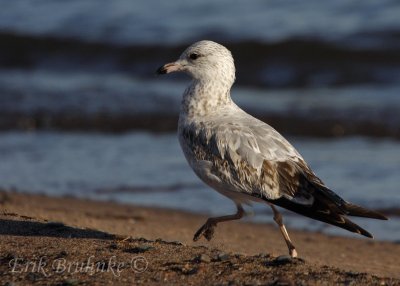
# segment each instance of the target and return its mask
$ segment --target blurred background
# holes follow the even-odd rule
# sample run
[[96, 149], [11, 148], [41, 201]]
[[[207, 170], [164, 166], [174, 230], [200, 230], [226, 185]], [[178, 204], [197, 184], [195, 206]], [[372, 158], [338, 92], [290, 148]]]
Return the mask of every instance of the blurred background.
[[[334, 190], [346, 199], [392, 215], [390, 222], [355, 220], [375, 234], [378, 239], [400, 240], [399, 206], [400, 128], [400, 2], [395, 0], [280, 1], [147, 0], [0, 0], [0, 189], [63, 196], [73, 196], [179, 209], [211, 214], [225, 214], [234, 210], [232, 203], [207, 187], [196, 178], [185, 161], [176, 138], [176, 127], [181, 95], [189, 80], [185, 75], [155, 76], [155, 70], [161, 65], [176, 59], [187, 46], [198, 40], [207, 39], [222, 43], [233, 52], [237, 69], [237, 81], [232, 93], [233, 99], [248, 112], [269, 123], [289, 138], [319, 176]], [[346, 232], [296, 216], [286, 218], [287, 226], [347, 235]], [[267, 207], [257, 205], [255, 221], [272, 221]]]

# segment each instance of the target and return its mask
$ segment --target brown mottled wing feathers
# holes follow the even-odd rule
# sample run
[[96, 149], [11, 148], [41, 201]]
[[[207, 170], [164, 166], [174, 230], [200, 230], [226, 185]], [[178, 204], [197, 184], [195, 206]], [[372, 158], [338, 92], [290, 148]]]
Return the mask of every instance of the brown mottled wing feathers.
[[[297, 203], [307, 205], [311, 205], [313, 201], [313, 194], [317, 186], [325, 187], [322, 181], [314, 175], [305, 162], [300, 158], [294, 158], [293, 160], [279, 161], [264, 161], [261, 180], [265, 180], [265, 177], [269, 177], [270, 180], [275, 182], [279, 190], [280, 196], [282, 196]], [[337, 204], [342, 204], [343, 200], [332, 192], [332, 199]]]

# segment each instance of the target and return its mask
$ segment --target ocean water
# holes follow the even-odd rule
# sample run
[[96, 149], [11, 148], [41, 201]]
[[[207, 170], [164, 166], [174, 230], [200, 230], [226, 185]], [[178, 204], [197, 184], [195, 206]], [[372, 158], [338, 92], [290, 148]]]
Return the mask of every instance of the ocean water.
[[[129, 131], [133, 129], [149, 129], [162, 124], [165, 132], [174, 130], [181, 93], [188, 82], [188, 77], [172, 75], [161, 79], [155, 77], [154, 72], [160, 65], [173, 60], [192, 42], [206, 38], [221, 42], [232, 50], [237, 68], [237, 83], [232, 91], [235, 99], [248, 110], [274, 122], [276, 127], [283, 132], [310, 136], [358, 135], [400, 138], [399, 100], [400, 80], [400, 4], [396, 1], [336, 1], [325, 3], [318, 1], [297, 2], [293, 1], [254, 1], [250, 3], [241, 1], [133, 1], [72, 1], [44, 0], [32, 2], [23, 0], [9, 1], [2, 0], [0, 15], [0, 130], [37, 129], [116, 131]], [[147, 125], [140, 122], [142, 116], [157, 123]], [[323, 125], [313, 127], [315, 135], [306, 130], [310, 123]]]
[[[399, 183], [400, 146], [400, 2], [395, 0], [337, 1], [236, 1], [86, 0], [36, 0], [0, 0], [0, 188], [33, 193], [44, 193], [56, 196], [68, 195], [129, 203], [175, 208], [216, 215], [233, 211], [233, 205], [226, 199], [203, 185], [188, 167], [179, 149], [175, 133], [181, 95], [189, 80], [186, 76], [172, 75], [157, 77], [153, 74], [159, 66], [177, 58], [190, 43], [203, 39], [221, 42], [232, 51], [237, 69], [237, 81], [232, 91], [233, 99], [247, 111], [270, 123], [291, 140], [322, 179], [345, 199], [376, 209], [398, 208], [400, 201]], [[389, 221], [357, 220], [381, 239], [400, 240], [399, 219], [395, 217]], [[347, 233], [290, 214], [288, 226], [336, 233], [342, 235]], [[256, 205], [254, 221], [271, 221], [271, 216], [263, 205]]]
[[53, 0], [27, 1], [22, 0], [11, 1], [1, 0], [0, 29], [9, 30], [37, 35], [51, 35], [81, 38], [87, 40], [120, 43], [162, 43], [173, 44], [192, 41], [201, 36], [218, 36], [224, 39], [232, 39], [238, 41], [248, 39], [258, 39], [274, 41], [295, 37], [317, 37], [335, 41], [339, 40], [358, 46], [382, 45], [382, 38], [390, 38], [399, 45], [398, 39], [400, 6], [398, 1], [392, 0], [372, 1], [350, 1], [340, 0], [327, 3], [316, 0], [303, 2], [293, 1], [264, 1], [260, 0], [251, 2], [222, 0], [217, 2], [209, 0], [184, 1], [180, 0], [169, 1], [155, 0], [117, 0], [112, 2], [104, 0], [71, 1]]

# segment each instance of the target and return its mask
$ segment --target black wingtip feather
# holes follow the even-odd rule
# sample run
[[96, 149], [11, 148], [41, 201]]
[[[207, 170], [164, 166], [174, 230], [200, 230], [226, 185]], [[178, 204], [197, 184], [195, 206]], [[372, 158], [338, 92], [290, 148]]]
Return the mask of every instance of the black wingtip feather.
[[[351, 232], [359, 234], [369, 238], [373, 238], [373, 235], [350, 220], [346, 217], [344, 213], [336, 212], [334, 210], [330, 209], [328, 205], [324, 205], [322, 200], [316, 205], [315, 203], [313, 207], [308, 207], [303, 205], [297, 204], [287, 199], [283, 198], [278, 198], [280, 199], [268, 201], [272, 203], [313, 219], [314, 219], [345, 229]], [[324, 206], [326, 208], [320, 208]]]
[[[346, 216], [356, 216], [376, 219], [387, 220], [387, 217], [377, 212], [347, 202], [334, 192], [325, 186], [321, 180], [315, 176], [313, 172], [308, 167], [305, 162], [301, 161], [295, 162], [286, 162], [277, 164], [276, 169], [279, 175], [279, 188], [282, 196], [275, 200], [264, 199], [269, 202], [300, 214], [347, 230], [351, 232], [357, 233], [373, 239], [373, 235], [348, 219]], [[298, 199], [304, 198], [309, 201], [311, 196], [314, 202], [306, 204], [298, 203]]]
[[373, 235], [350, 220], [348, 218], [342, 217], [344, 221], [344, 222], [343, 226], [337, 225], [338, 226], [353, 232], [373, 239], [374, 238]]

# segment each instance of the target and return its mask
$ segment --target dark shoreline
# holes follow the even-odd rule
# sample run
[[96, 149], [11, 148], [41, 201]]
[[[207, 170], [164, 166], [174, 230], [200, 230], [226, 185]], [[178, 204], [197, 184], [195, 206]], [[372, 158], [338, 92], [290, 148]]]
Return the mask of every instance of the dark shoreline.
[[[75, 113], [64, 113], [38, 112], [31, 115], [18, 113], [9, 113], [3, 112], [0, 116], [0, 131], [11, 131], [15, 130], [24, 131], [39, 131], [92, 132], [115, 133], [123, 133], [133, 131], [143, 131], [159, 133], [175, 132], [177, 127], [178, 115], [157, 113], [157, 114], [148, 113], [144, 114], [118, 114], [100, 113], [91, 115]], [[285, 135], [328, 138], [333, 137], [362, 136], [374, 138], [387, 138], [400, 139], [400, 126], [393, 124], [390, 126], [385, 122], [367, 121], [368, 120], [359, 121], [346, 119], [327, 118], [315, 119], [303, 116], [290, 114], [291, 117], [279, 114], [274, 115], [256, 115], [256, 117], [269, 124]]]

